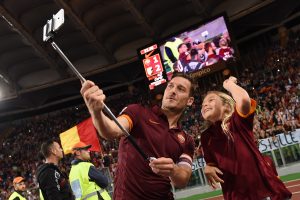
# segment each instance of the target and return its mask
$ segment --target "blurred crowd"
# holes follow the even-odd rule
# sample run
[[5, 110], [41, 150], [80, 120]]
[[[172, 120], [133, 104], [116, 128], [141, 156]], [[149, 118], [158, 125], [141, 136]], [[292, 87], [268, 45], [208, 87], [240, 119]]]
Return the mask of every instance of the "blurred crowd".
[[[0, 146], [0, 200], [8, 199], [9, 194], [13, 191], [12, 179], [16, 176], [21, 176], [25, 177], [27, 186], [29, 188], [27, 198], [30, 200], [38, 199], [38, 192], [36, 179], [35, 175], [37, 167], [42, 163], [40, 152], [39, 154], [41, 144], [48, 139], [54, 139], [59, 141], [59, 134], [76, 125], [90, 116], [85, 106], [83, 104], [78, 106], [69, 108], [62, 110], [40, 115], [14, 122], [10, 125], [14, 127], [11, 134], [4, 141]], [[115, 166], [117, 155], [118, 141], [109, 141], [101, 140], [102, 153], [92, 152], [92, 160], [96, 167], [108, 167], [111, 171], [115, 171]], [[115, 115], [126, 105], [131, 103], [134, 98], [136, 102], [140, 97], [136, 96], [136, 91], [131, 91], [131, 93], [118, 95], [116, 101], [113, 97], [107, 104]], [[60, 163], [60, 167], [62, 171], [68, 173], [72, 157], [71, 155], [67, 155]]]
[[[280, 133], [287, 133], [300, 127], [300, 105], [299, 101], [300, 91], [300, 70], [299, 31], [291, 35], [288, 45], [284, 48], [275, 45], [267, 49], [265, 59], [263, 63], [264, 67], [258, 70], [254, 68], [248, 67], [241, 70], [238, 75], [239, 83], [242, 87], [246, 88], [252, 98], [256, 100], [258, 105], [254, 121], [254, 134], [257, 139], [261, 139], [274, 136]], [[28, 189], [27, 198], [30, 200], [38, 199], [38, 193], [35, 175], [36, 167], [42, 162], [39, 158], [39, 149], [42, 142], [50, 138], [58, 139], [59, 134], [72, 127], [90, 116], [84, 105], [78, 106], [17, 121], [12, 123], [13, 128], [12, 132], [4, 141], [0, 146], [0, 200], [8, 199], [8, 195], [13, 191], [12, 181], [15, 176], [20, 175], [25, 177]], [[193, 135], [196, 141], [199, 141], [201, 129], [203, 122], [200, 111], [203, 94], [200, 87], [195, 97], [195, 102], [192, 107], [185, 111], [185, 115], [182, 119], [182, 126], [189, 134]], [[101, 140], [102, 153], [92, 153], [92, 160], [95, 165], [100, 168], [107, 167], [113, 176], [116, 169], [118, 140], [110, 141]], [[107, 101], [108, 106], [110, 107], [113, 113], [117, 115], [123, 107], [131, 103], [145, 101], [144, 92], [136, 88], [129, 88], [129, 92]], [[69, 172], [71, 157], [70, 155], [64, 158], [60, 164], [62, 171]]]

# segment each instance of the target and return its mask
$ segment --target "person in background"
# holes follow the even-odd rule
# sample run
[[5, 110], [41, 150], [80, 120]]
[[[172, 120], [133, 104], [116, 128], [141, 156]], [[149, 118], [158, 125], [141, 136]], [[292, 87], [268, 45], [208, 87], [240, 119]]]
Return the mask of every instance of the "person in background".
[[215, 46], [213, 42], [207, 42], [206, 44], [205, 42], [205, 47], [204, 47], [207, 54], [207, 56], [206, 60], [205, 65], [208, 66], [212, 65], [218, 62], [219, 61], [219, 57], [215, 54]]
[[91, 158], [89, 148], [91, 148], [91, 145], [88, 145], [83, 142], [78, 142], [72, 148], [75, 159], [71, 162], [72, 166], [70, 171], [69, 178], [70, 184], [76, 199], [90, 200], [96, 200], [100, 199], [105, 200], [111, 200], [111, 198], [105, 189], [108, 185], [108, 179], [103, 174], [100, 170], [96, 169], [94, 165], [90, 161]]
[[26, 200], [26, 198], [25, 198], [23, 193], [26, 191], [26, 187], [25, 180], [23, 177], [19, 176], [17, 178], [16, 176], [13, 180], [14, 191], [9, 198], [9, 200]]
[[216, 49], [216, 54], [225, 61], [228, 60], [228, 59], [233, 57], [234, 51], [231, 47], [229, 47], [226, 39], [221, 38], [219, 41], [219, 44], [220, 48]]
[[190, 62], [186, 65], [184, 72], [186, 73], [195, 71], [201, 69], [204, 65], [205, 64], [201, 62], [201, 59], [199, 59], [198, 51], [196, 49], [192, 49], [191, 52], [191, 58]]
[[73, 200], [75, 199], [68, 181], [68, 177], [65, 173], [61, 172], [58, 166], [59, 161], [63, 158], [63, 151], [59, 143], [53, 140], [48, 140], [41, 145], [41, 153], [45, 159], [45, 163], [38, 167], [37, 172], [37, 180], [39, 185], [40, 191], [40, 200]]

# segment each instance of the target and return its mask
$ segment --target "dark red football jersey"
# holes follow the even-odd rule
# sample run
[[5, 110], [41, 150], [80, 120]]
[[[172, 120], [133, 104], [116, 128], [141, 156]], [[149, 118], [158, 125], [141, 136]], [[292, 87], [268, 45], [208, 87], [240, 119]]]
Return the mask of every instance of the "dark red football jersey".
[[[138, 145], [144, 150], [146, 154], [157, 158], [162, 157], [172, 158], [175, 164], [179, 161], [179, 157], [184, 154], [192, 158], [194, 151], [194, 142], [193, 138], [185, 133], [180, 128], [170, 129], [166, 116], [161, 112], [159, 107], [148, 108], [135, 104], [128, 106], [123, 112], [121, 116], [122, 116], [127, 118], [132, 128], [130, 134], [135, 138]], [[167, 200], [174, 199], [169, 178], [154, 174], [149, 166], [148, 161], [145, 161], [142, 157], [124, 136], [120, 141], [118, 155], [118, 164], [115, 181], [114, 200], [135, 200], [148, 199]]]
[[223, 60], [227, 60], [229, 58], [233, 57], [233, 50], [229, 47], [225, 47], [227, 48], [219, 48], [218, 53], [218, 54]]
[[276, 176], [259, 151], [254, 141], [253, 131], [253, 120], [256, 103], [252, 99], [251, 106], [251, 111], [248, 115], [244, 116], [236, 111], [233, 114], [230, 120], [230, 130], [234, 139], [230, 141], [221, 128], [221, 122], [218, 122], [208, 128], [201, 136], [201, 142], [204, 153], [204, 157], [207, 163], [211, 163], [218, 167], [223, 173], [222, 179], [224, 180], [222, 187], [223, 193], [225, 200], [256, 200], [263, 199], [270, 196], [272, 200], [282, 200], [292, 196], [291, 195], [282, 182]]

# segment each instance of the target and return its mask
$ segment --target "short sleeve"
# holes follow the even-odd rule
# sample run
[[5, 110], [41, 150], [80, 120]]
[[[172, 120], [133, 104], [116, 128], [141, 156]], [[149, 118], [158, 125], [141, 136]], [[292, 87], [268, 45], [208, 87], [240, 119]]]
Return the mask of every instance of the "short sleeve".
[[132, 104], [130, 105], [129, 105], [122, 110], [118, 118], [122, 117], [127, 119], [127, 120], [129, 124], [129, 133], [135, 125], [136, 125], [142, 111], [143, 107], [141, 105], [137, 104]]
[[193, 158], [194, 153], [195, 149], [195, 143], [193, 138], [189, 135], [187, 135], [187, 141], [186, 146], [183, 153], [191, 157], [192, 160]]
[[191, 136], [186, 134], [186, 142], [185, 146], [183, 150], [183, 153], [180, 155], [178, 165], [186, 165], [192, 168], [193, 158], [194, 153], [195, 149], [195, 143], [192, 137]]
[[238, 114], [240, 116], [244, 118], [246, 118], [253, 114], [254, 114], [254, 113], [256, 109], [257, 104], [255, 100], [253, 99], [252, 98], [250, 104], [250, 109], [249, 113], [245, 115], [241, 113], [236, 109], [236, 111]]
[[252, 139], [253, 135], [253, 123], [256, 106], [256, 101], [252, 99], [251, 100], [251, 107], [249, 113], [246, 115], [244, 115], [240, 113], [235, 109], [235, 112], [234, 112], [230, 123], [232, 124], [233, 132], [234, 133], [239, 133], [248, 134]]

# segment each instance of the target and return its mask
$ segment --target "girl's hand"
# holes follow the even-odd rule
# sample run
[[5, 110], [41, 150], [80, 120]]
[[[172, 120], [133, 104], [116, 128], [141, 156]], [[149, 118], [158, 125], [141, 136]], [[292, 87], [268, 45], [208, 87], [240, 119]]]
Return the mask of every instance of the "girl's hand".
[[219, 169], [216, 167], [207, 165], [205, 168], [204, 172], [209, 182], [209, 183], [213, 189], [217, 189], [219, 184], [220, 183], [224, 183], [224, 182], [219, 176], [219, 175], [223, 175], [223, 174], [220, 169]]
[[237, 78], [236, 78], [232, 76], [231, 76], [223, 82], [223, 86], [227, 91], [231, 91], [229, 89], [232, 84], [236, 85], [237, 83]]

